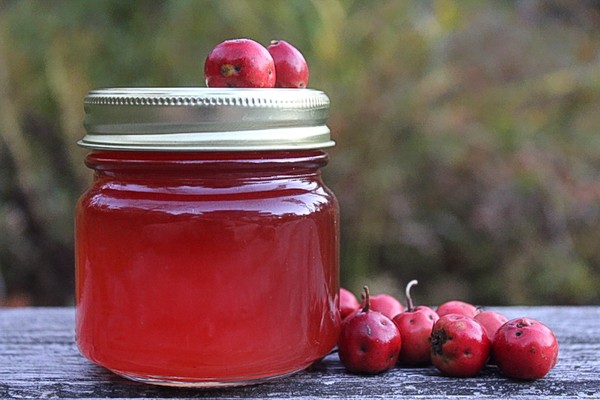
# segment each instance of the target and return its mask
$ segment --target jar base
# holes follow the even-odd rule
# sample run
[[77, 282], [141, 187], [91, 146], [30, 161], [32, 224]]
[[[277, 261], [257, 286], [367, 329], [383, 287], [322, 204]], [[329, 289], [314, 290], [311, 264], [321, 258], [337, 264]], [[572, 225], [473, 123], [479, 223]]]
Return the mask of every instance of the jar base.
[[301, 368], [290, 372], [277, 375], [252, 379], [228, 380], [210, 379], [203, 379], [185, 378], [173, 376], [151, 376], [134, 374], [111, 369], [113, 373], [130, 380], [142, 383], [160, 386], [188, 388], [219, 388], [234, 387], [256, 385], [287, 377], [302, 371], [309, 367], [311, 363]]

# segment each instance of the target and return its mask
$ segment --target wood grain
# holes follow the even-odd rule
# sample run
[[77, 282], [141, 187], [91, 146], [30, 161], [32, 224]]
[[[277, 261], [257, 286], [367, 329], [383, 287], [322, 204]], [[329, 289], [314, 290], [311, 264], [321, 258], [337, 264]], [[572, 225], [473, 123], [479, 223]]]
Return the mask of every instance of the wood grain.
[[231, 398], [273, 398], [277, 399], [300, 398], [416, 398], [437, 399], [460, 398], [509, 398], [513, 399], [566, 398], [600, 398], [600, 307], [518, 307], [490, 308], [501, 312], [510, 317], [529, 316], [547, 324], [557, 335], [560, 347], [559, 363], [545, 378], [532, 382], [512, 381], [501, 376], [491, 367], [486, 368], [479, 377], [464, 379], [444, 377], [434, 367], [420, 368], [396, 368], [384, 374], [370, 377], [353, 375], [346, 372], [335, 353], [330, 355], [307, 371], [262, 385], [225, 389], [196, 389], [159, 387], [129, 381], [91, 363], [80, 355], [74, 342], [74, 310], [69, 308], [0, 309], [0, 398]]

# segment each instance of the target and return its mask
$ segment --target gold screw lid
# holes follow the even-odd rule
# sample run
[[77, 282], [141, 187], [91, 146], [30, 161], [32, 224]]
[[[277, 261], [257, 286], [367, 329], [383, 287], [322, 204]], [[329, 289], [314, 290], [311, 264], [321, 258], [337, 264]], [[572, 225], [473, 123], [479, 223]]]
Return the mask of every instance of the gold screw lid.
[[188, 87], [184, 88], [110, 88], [91, 91], [84, 99], [86, 136], [77, 143], [83, 147], [93, 149], [120, 150], [175, 151], [238, 151], [315, 149], [331, 147], [335, 144], [330, 137], [330, 131], [326, 124], [329, 107], [329, 98], [321, 91], [310, 89], [258, 89]]

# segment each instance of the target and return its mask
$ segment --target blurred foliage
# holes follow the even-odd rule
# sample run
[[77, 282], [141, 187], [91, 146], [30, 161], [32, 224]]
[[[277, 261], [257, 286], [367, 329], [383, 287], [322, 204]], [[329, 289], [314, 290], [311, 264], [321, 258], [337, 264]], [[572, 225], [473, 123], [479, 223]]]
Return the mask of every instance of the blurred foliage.
[[417, 277], [421, 284], [413, 291], [417, 302], [435, 304], [454, 297], [480, 304], [600, 304], [600, 2], [589, 0], [456, 1], [450, 0], [374, 1], [330, 0], [129, 1], [115, 0], [62, 1], [0, 0], [0, 271], [5, 279], [7, 305], [59, 305], [72, 303], [73, 273], [72, 221], [74, 203], [92, 177], [82, 164], [85, 152], [74, 144], [82, 135], [82, 97], [92, 88], [122, 86], [203, 86], [202, 61], [213, 46], [227, 38], [250, 37], [266, 45], [272, 39], [285, 39], [303, 50], [311, 69], [310, 86], [326, 91], [332, 100], [330, 127], [338, 144], [324, 173], [329, 186], [338, 194], [342, 211], [342, 283], [356, 292], [366, 282], [374, 292], [387, 291], [399, 297], [406, 282]]

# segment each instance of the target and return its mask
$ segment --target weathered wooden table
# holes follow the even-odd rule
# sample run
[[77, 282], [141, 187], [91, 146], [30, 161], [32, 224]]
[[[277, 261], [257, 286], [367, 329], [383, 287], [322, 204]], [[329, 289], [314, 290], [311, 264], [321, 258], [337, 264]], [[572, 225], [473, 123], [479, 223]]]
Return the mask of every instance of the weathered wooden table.
[[188, 389], [160, 387], [131, 382], [89, 362], [79, 354], [73, 339], [74, 310], [69, 308], [0, 309], [0, 398], [246, 398], [424, 398], [428, 399], [455, 398], [509, 398], [514, 399], [591, 398], [600, 399], [600, 306], [590, 307], [518, 307], [492, 308], [510, 317], [529, 316], [545, 323], [556, 333], [560, 346], [559, 363], [545, 378], [531, 382], [513, 381], [502, 377], [491, 367], [486, 368], [481, 375], [475, 378], [461, 379], [442, 376], [434, 367], [422, 368], [395, 368], [387, 373], [371, 377], [352, 375], [346, 372], [334, 352], [309, 370], [289, 377], [261, 385], [227, 389]]

